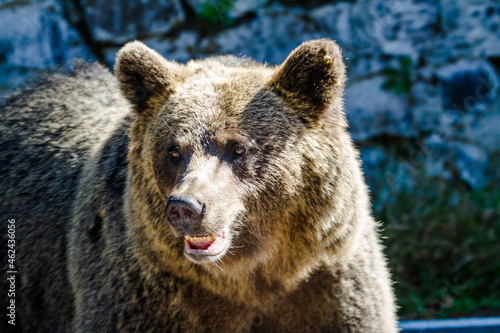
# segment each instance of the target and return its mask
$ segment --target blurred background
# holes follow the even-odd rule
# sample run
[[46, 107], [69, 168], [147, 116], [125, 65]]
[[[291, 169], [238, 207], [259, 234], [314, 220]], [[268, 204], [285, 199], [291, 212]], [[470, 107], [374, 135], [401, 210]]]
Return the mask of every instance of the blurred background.
[[500, 58], [500, 1], [496, 0], [359, 0], [355, 1], [199, 0], [0, 0], [0, 96], [4, 96], [37, 74], [80, 58], [104, 63], [111, 68], [117, 50], [127, 41], [139, 39], [171, 60], [185, 62], [190, 59], [228, 53], [248, 56], [260, 61], [277, 64], [283, 61], [291, 50], [306, 40], [327, 37], [337, 41], [343, 50], [349, 73], [345, 102], [352, 136], [361, 151], [364, 170], [372, 193], [374, 214], [382, 223], [384, 239], [400, 307], [399, 314], [402, 319], [421, 319], [500, 315]]

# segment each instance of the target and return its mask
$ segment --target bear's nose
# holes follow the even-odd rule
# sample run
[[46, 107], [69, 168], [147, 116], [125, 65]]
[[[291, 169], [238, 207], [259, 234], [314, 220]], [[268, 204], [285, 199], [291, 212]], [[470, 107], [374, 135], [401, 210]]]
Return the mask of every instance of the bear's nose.
[[198, 202], [194, 196], [187, 194], [170, 196], [166, 208], [166, 212], [169, 222], [176, 228], [188, 234], [193, 234], [194, 229], [198, 227], [202, 220], [204, 212], [204, 205]]

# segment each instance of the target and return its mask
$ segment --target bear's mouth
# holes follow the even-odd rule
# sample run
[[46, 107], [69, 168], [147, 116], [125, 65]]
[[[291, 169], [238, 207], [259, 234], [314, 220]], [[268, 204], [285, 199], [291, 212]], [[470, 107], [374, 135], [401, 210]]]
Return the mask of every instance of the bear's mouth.
[[229, 242], [229, 229], [224, 229], [218, 233], [214, 233], [206, 235], [200, 235], [192, 236], [190, 235], [184, 236], [184, 241], [185, 245], [184, 249], [186, 254], [193, 255], [197, 257], [202, 256], [215, 256], [223, 252], [226, 248]]

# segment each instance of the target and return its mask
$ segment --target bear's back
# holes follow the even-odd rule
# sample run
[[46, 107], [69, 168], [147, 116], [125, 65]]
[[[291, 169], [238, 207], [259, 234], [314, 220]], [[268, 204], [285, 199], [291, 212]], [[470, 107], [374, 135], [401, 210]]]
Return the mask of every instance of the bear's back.
[[[127, 104], [121, 96], [115, 79], [108, 70], [98, 64], [76, 64], [74, 69], [43, 77], [24, 90], [16, 92], [0, 104], [1, 121], [0, 126], [0, 173], [2, 177], [0, 207], [1, 215], [6, 219], [14, 219], [16, 230], [16, 292], [17, 318], [26, 323], [43, 323], [44, 327], [24, 327], [25, 331], [40, 330], [55, 331], [68, 329], [73, 310], [73, 299], [66, 274], [66, 230], [82, 167], [98, 142], [104, 139], [128, 112]], [[4, 245], [0, 250], [3, 271], [7, 271], [7, 249]], [[3, 299], [7, 299], [5, 282], [3, 278], [1, 287]], [[60, 312], [65, 312], [66, 323], [61, 323]], [[1, 243], [8, 244], [5, 238]], [[49, 312], [56, 309], [57, 313]]]

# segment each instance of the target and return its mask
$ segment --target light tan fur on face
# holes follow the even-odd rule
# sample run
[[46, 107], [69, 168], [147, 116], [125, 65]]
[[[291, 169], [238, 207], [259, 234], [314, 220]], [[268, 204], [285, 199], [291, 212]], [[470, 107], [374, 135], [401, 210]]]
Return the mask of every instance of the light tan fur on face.
[[[146, 142], [178, 136], [180, 141], [191, 142], [192, 158], [181, 181], [171, 189], [171, 193], [186, 191], [196, 192], [205, 201], [232, 213], [225, 215], [234, 235], [228, 253], [218, 261], [216, 266], [203, 266], [217, 280], [210, 279], [211, 289], [218, 293], [223, 288], [226, 294], [234, 287], [232, 295], [250, 302], [253, 284], [248, 277], [257, 274], [260, 280], [270, 285], [279, 284], [284, 292], [292, 292], [305, 279], [325, 265], [331, 267], [338, 264], [340, 260], [353, 260], [365, 234], [376, 227], [370, 214], [366, 188], [359, 167], [359, 159], [346, 130], [347, 125], [343, 115], [341, 98], [345, 77], [345, 72], [338, 48], [327, 43], [326, 49], [319, 44], [305, 45], [293, 53], [282, 66], [271, 68], [259, 65], [249, 68], [227, 67], [210, 59], [205, 65], [194, 61], [187, 65], [185, 71], [193, 74], [177, 84], [162, 107], [158, 108], [155, 130], [147, 131]], [[216, 134], [225, 131], [245, 136], [270, 150], [272, 162], [266, 165], [265, 174], [248, 179], [239, 179], [233, 176], [221, 182], [212, 172], [219, 158], [208, 155], [197, 141], [206, 132]], [[188, 279], [190, 270], [182, 257], [177, 261]], [[219, 220], [208, 215], [206, 223], [220, 228]], [[161, 256], [172, 262], [172, 248]], [[206, 182], [212, 178], [214, 189], [206, 191]], [[308, 70], [314, 78], [323, 78], [313, 82], [307, 81]], [[310, 84], [324, 84], [310, 92]], [[168, 242], [171, 247], [179, 247], [176, 242]], [[308, 58], [318, 59], [311, 62], [299, 60]], [[148, 161], [151, 157], [143, 156], [142, 161]], [[232, 173], [228, 167], [223, 173]], [[251, 257], [245, 254], [251, 249]], [[240, 189], [231, 193], [233, 187]], [[149, 153], [150, 147], [142, 150]]]

